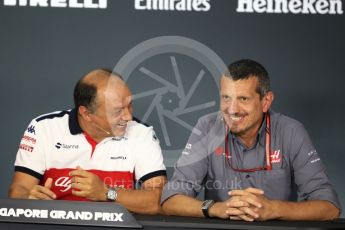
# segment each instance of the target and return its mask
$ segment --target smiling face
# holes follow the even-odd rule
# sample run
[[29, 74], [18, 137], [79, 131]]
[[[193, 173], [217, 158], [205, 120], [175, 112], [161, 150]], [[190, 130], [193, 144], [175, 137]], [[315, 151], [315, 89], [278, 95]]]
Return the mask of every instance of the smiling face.
[[93, 122], [106, 131], [111, 133], [114, 136], [123, 136], [126, 131], [128, 121], [132, 120], [132, 102], [131, 93], [129, 89], [123, 81], [119, 79], [114, 78], [110, 78], [107, 84], [104, 88], [99, 88], [97, 95], [97, 105], [96, 109], [93, 114]]
[[257, 77], [251, 77], [234, 81], [230, 77], [222, 76], [220, 84], [220, 109], [223, 115], [225, 122], [232, 133], [237, 135], [244, 140], [251, 139], [256, 136], [261, 124], [265, 112], [267, 112], [273, 100], [273, 96], [272, 92], [266, 93], [261, 100], [261, 98], [257, 91], [258, 83]]

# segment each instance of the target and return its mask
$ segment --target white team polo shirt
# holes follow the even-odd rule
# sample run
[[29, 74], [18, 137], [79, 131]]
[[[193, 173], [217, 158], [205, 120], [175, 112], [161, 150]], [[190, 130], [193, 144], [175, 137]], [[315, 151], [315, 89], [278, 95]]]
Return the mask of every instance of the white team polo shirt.
[[82, 168], [99, 176], [106, 184], [113, 186], [120, 186], [125, 188], [132, 189], [136, 181], [140, 183], [155, 176], [166, 175], [161, 149], [157, 138], [152, 127], [147, 127], [135, 121], [130, 121], [127, 126], [126, 134], [121, 138], [106, 138], [99, 143], [95, 143], [89, 135], [83, 133], [78, 123], [77, 119], [76, 110], [72, 110], [55, 112], [38, 117], [31, 122], [25, 132], [20, 144], [15, 163], [15, 171], [23, 172], [33, 176], [40, 180], [40, 184], [44, 184], [47, 178], [53, 178], [53, 184], [51, 190], [57, 195], [57, 199], [72, 200], [85, 200], [85, 199], [71, 195], [71, 179], [68, 174], [71, 170], [75, 170], [78, 165]]

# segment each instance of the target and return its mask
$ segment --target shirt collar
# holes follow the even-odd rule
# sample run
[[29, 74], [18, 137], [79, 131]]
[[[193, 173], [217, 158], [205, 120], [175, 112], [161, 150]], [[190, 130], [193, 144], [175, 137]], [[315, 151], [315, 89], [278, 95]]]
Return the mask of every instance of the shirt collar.
[[74, 107], [70, 112], [69, 119], [69, 123], [68, 123], [69, 125], [70, 133], [73, 135], [81, 134], [82, 132], [82, 130], [80, 126], [78, 120], [77, 111]]
[[265, 135], [266, 129], [265, 131], [266, 127], [266, 123], [267, 113], [265, 113], [263, 119], [263, 120], [258, 132], [257, 136], [258, 140], [261, 135]]

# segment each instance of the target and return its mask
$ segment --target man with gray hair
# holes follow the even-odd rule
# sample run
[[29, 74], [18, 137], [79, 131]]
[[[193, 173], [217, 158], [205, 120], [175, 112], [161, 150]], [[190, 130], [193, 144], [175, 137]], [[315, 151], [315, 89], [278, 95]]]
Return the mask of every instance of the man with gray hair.
[[[176, 215], [202, 217], [215, 217], [234, 220], [243, 220], [247, 221], [279, 219], [284, 220], [332, 220], [339, 216], [341, 207], [336, 193], [328, 179], [323, 165], [318, 154], [302, 124], [295, 120], [270, 110], [273, 99], [268, 73], [263, 66], [253, 60], [240, 60], [229, 65], [228, 72], [221, 77], [220, 86], [220, 113], [207, 115], [199, 119], [180, 158], [176, 164], [173, 178], [164, 186], [161, 202], [164, 212], [169, 215]], [[201, 201], [195, 198], [203, 186], [205, 190], [205, 200]], [[298, 203], [293, 197], [293, 184], [297, 186]]]

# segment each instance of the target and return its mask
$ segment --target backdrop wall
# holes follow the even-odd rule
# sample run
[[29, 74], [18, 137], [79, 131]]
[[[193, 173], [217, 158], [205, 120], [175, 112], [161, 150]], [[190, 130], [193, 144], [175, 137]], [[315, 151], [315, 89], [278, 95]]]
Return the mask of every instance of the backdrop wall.
[[41, 1], [25, 0], [0, 0], [0, 95], [3, 104], [0, 112], [1, 128], [0, 137], [2, 149], [0, 159], [1, 181], [0, 196], [5, 198], [13, 173], [13, 164], [21, 137], [31, 119], [43, 113], [71, 108], [73, 86], [79, 78], [92, 69], [106, 67], [122, 73], [136, 96], [134, 103], [134, 115], [154, 126], [164, 152], [165, 163], [170, 168], [181, 153], [181, 149], [185, 144], [191, 128], [201, 115], [217, 110], [219, 102], [217, 88], [219, 74], [226, 65], [240, 58], [251, 58], [263, 64], [269, 72], [275, 96], [273, 109], [301, 121], [307, 129], [327, 168], [328, 173], [340, 197], [343, 206], [345, 206], [345, 184], [342, 178], [344, 173], [345, 125], [343, 115], [345, 111], [344, 71], [345, 49], [345, 24], [342, 1], [332, 0], [303, 1], [213, 0], [164, 0], [160, 1], [140, 0], [45, 0]]

